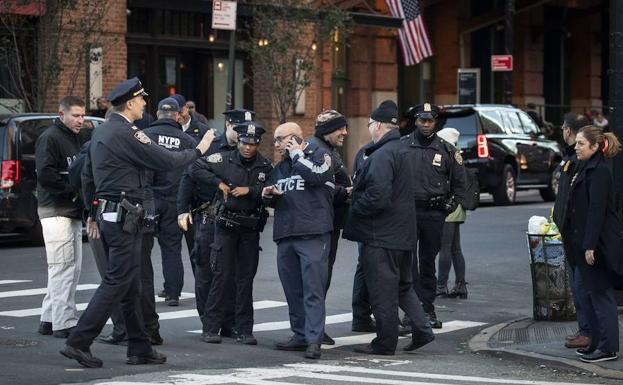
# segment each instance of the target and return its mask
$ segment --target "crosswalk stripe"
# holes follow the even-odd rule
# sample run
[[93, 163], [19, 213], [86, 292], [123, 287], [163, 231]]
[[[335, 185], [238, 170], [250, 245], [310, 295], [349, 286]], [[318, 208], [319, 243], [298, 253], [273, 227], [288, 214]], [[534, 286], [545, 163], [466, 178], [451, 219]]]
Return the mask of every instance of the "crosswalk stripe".
[[[41, 306], [36, 308], [24, 309], [18, 310], [4, 311], [0, 312], [0, 316], [15, 317], [26, 317], [40, 315], [41, 313]], [[80, 303], [75, 305], [78, 311], [82, 311], [85, 310], [89, 303]], [[194, 293], [187, 293], [183, 292], [180, 297], [181, 300], [195, 297]], [[165, 298], [156, 297], [154, 301], [158, 303], [166, 301]]]
[[0, 285], [7, 284], [22, 283], [33, 282], [30, 280], [0, 280]]
[[[281, 330], [285, 330], [290, 328], [290, 321], [277, 321], [275, 322], [267, 322], [263, 323], [255, 324], [253, 328], [253, 332], [270, 331]], [[344, 313], [342, 314], [334, 315], [326, 317], [325, 324], [335, 324], [344, 322], [348, 322], [352, 320], [352, 313]], [[202, 332], [202, 330], [193, 330], [187, 332], [197, 334]], [[254, 303], [254, 310], [259, 310], [259, 309]], [[287, 305], [287, 303], [283, 303], [283, 306]]]
[[[377, 369], [346, 365], [300, 364], [287, 364], [282, 367], [262, 368], [241, 368], [225, 374], [208, 374], [186, 373], [167, 376], [167, 384], [174, 385], [203, 384], [201, 385], [216, 384], [280, 385], [310, 384], [309, 380], [328, 380], [332, 383], [340, 382], [397, 385], [447, 385], [449, 380], [453, 384], [462, 383], [524, 385], [567, 385], [569, 383], [534, 380], [508, 379], [447, 374], [425, 373], [413, 371], [404, 371]], [[141, 382], [118, 382], [113, 381], [97, 384], [100, 385], [131, 385], [148, 384]], [[288, 382], [282, 382], [281, 379], [288, 379]], [[578, 383], [577, 385], [591, 385]], [[412, 380], [417, 379], [421, 381]]]
[[[376, 337], [376, 333], [370, 333], [368, 334], [363, 334], [334, 338], [335, 344], [333, 345], [322, 345], [322, 349], [333, 349], [338, 347], [361, 344], [366, 344]], [[455, 320], [453, 321], [443, 322], [443, 329], [433, 329], [435, 334], [440, 334], [452, 332], [463, 329], [485, 325], [486, 323], [470, 321], [466, 321]], [[399, 337], [403, 339], [407, 337]]]
[[[168, 312], [158, 313], [159, 317], [159, 321], [184, 318], [199, 317], [196, 309], [191, 310], [185, 310]], [[264, 300], [253, 302], [254, 310], [266, 309], [279, 307], [288, 305], [286, 304], [288, 303], [279, 301]], [[108, 320], [107, 324], [112, 324], [112, 320]], [[201, 333], [200, 329], [197, 333]]]
[[[0, 292], [0, 298], [7, 298], [16, 297], [37, 295], [46, 294], [48, 288], [39, 288], [35, 289], [17, 290], [12, 291]], [[78, 291], [95, 289], [100, 285], [96, 284], [82, 284], [77, 286]]]

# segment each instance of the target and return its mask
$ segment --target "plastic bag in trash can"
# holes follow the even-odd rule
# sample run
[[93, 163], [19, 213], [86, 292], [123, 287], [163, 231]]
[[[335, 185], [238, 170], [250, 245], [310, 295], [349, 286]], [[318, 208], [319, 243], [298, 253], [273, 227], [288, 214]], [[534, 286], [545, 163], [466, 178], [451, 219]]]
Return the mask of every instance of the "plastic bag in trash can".
[[549, 224], [548, 220], [544, 217], [540, 216], [533, 216], [529, 219], [528, 228], [528, 234], [546, 234], [549, 230]]

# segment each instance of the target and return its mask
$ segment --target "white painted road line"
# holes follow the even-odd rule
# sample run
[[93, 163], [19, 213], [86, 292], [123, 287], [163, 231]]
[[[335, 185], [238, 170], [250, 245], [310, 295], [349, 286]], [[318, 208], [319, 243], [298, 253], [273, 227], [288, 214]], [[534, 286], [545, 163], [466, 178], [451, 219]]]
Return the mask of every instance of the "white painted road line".
[[[344, 382], [395, 385], [448, 385], [449, 381], [453, 384], [466, 384], [473, 383], [482, 384], [527, 385], [568, 385], [569, 383], [499, 378], [494, 378], [446, 374], [424, 373], [412, 371], [402, 371], [366, 368], [346, 365], [298, 364], [288, 364], [283, 367], [263, 368], [246, 368], [234, 369], [231, 373], [217, 374], [201, 374], [189, 373], [170, 375], [160, 379], [159, 383], [165, 383], [171, 385], [188, 385], [237, 384], [260, 385], [294, 385], [309, 384], [311, 380], [327, 380], [331, 383]], [[98, 385], [142, 385], [153, 384], [155, 382], [107, 381], [98, 383]], [[578, 385], [591, 385], [589, 384], [574, 384]], [[412, 380], [417, 379], [421, 381]]]
[[[336, 344], [332, 345], [322, 345], [322, 349], [332, 349], [343, 346], [362, 344], [366, 344], [372, 341], [376, 337], [376, 333], [371, 333], [367, 334], [363, 334], [334, 338]], [[443, 322], [443, 329], [433, 329], [434, 334], [441, 334], [484, 325], [487, 323], [455, 320], [453, 321]], [[399, 337], [403, 339], [408, 337]]]
[[0, 285], [7, 284], [21, 283], [25, 283], [32, 282], [31, 280], [0, 280]]
[[[4, 311], [0, 312], [0, 316], [17, 317], [26, 317], [40, 315], [41, 313], [41, 307], [36, 308], [24, 309], [18, 310]], [[187, 293], [183, 292], [180, 297], [181, 300], [195, 297], [194, 293]], [[89, 303], [80, 303], [76, 304], [77, 310], [81, 311], [85, 310]], [[165, 298], [156, 297], [155, 300], [156, 303], [164, 302]]]
[[[254, 325], [253, 332], [259, 331], [289, 329], [289, 321], [283, 321], [281, 322], [271, 322], [260, 324]], [[287, 306], [286, 302], [279, 301], [265, 300], [253, 302], [254, 311], [259, 310]], [[264, 327], [261, 325], [269, 325], [273, 325], [273, 324], [281, 326], [272, 326], [276, 328], [274, 329], [257, 330], [257, 327]], [[201, 329], [197, 330], [186, 331], [190, 333], [200, 334], [203, 333]], [[266, 327], [272, 327], [268, 326]]]
[[[186, 310], [167, 312], [158, 313], [160, 321], [165, 320], [178, 319], [182, 318], [199, 317], [196, 309], [191, 310]], [[266, 300], [262, 301], [258, 301], [253, 303], [254, 310], [258, 310], [286, 306], [287, 304], [286, 302]], [[112, 324], [112, 320], [108, 320], [107, 324]], [[201, 333], [201, 330], [197, 331], [192, 331], [194, 332]]]
[[[550, 382], [527, 380], [520, 380], [491, 378], [471, 376], [426, 373], [377, 369], [350, 366], [313, 364], [286, 364], [283, 366], [300, 370], [314, 373], [319, 372], [329, 373], [346, 372], [369, 375], [370, 374], [388, 376], [393, 376], [451, 381], [473, 382], [480, 383], [509, 384], [518, 385], [569, 385], [569, 382]], [[590, 385], [588, 384], [574, 384], [577, 385]]]
[[[46, 294], [48, 288], [39, 288], [35, 289], [18, 290], [12, 291], [0, 292], [0, 298], [7, 298], [16, 297], [37, 295]], [[98, 288], [100, 286], [97, 284], [83, 284], [77, 286], [77, 291], [86, 290], [90, 290]]]

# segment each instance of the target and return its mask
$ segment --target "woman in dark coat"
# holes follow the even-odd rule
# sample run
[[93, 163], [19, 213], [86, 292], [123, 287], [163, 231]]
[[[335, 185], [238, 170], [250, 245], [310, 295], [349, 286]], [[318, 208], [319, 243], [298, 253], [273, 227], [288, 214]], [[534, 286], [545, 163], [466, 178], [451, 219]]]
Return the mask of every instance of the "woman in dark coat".
[[589, 323], [592, 336], [591, 344], [586, 348], [577, 349], [583, 362], [597, 362], [617, 359], [617, 353], [619, 348], [618, 314], [613, 288], [618, 278], [616, 273], [620, 273], [622, 236], [621, 225], [614, 210], [613, 193], [613, 179], [609, 159], [615, 156], [620, 150], [620, 144], [615, 135], [603, 132], [599, 127], [587, 126], [579, 130], [576, 139], [576, 154], [580, 163], [571, 183], [566, 219], [562, 231], [570, 258], [589, 296]]

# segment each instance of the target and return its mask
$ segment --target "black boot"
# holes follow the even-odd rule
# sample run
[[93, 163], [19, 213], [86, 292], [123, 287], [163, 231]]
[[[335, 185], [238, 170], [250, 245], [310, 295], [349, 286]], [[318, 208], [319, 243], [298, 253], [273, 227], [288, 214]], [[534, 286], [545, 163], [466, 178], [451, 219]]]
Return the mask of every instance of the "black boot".
[[437, 286], [436, 295], [437, 297], [446, 298], [449, 296], [448, 289], [447, 285], [443, 284], [445, 285], [439, 285]]
[[466, 287], [467, 283], [468, 282], [462, 281], [457, 281], [455, 285], [450, 292], [449, 297], [454, 298], [467, 299], [468, 295], [468, 292]]

